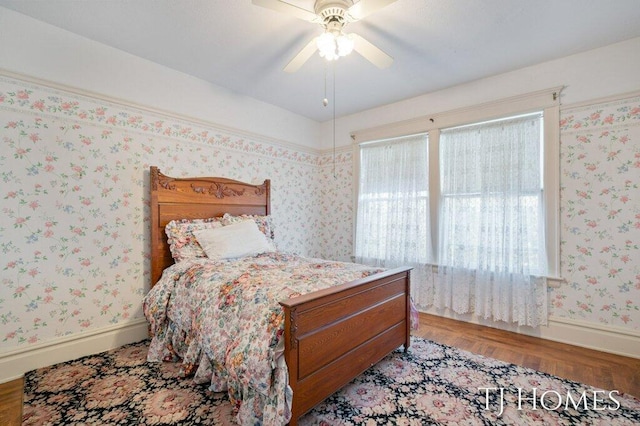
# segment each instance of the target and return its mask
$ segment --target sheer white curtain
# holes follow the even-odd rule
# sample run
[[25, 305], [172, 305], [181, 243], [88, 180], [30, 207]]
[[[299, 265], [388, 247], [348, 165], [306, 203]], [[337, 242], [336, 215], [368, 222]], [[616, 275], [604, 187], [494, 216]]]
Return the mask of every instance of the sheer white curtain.
[[445, 130], [440, 135], [440, 160], [441, 190], [438, 281], [434, 293], [434, 305], [439, 308], [449, 308], [458, 313], [474, 312], [481, 318], [512, 322], [533, 327], [547, 323], [546, 279], [534, 277], [546, 274], [541, 167], [541, 114]]
[[428, 139], [426, 133], [384, 141], [360, 145], [360, 174], [357, 212], [355, 253], [357, 262], [382, 267], [413, 266], [411, 291], [414, 302], [422, 306], [426, 305], [426, 285], [427, 275], [431, 273], [431, 267], [426, 264], [432, 260], [429, 212], [429, 194]]

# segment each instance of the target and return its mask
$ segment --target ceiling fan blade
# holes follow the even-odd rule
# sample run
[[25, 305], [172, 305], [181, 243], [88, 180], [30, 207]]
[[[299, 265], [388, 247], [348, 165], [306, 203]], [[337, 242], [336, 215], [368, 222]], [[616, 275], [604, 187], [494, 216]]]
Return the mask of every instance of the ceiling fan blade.
[[314, 13], [310, 11], [279, 0], [252, 0], [252, 4], [259, 6], [270, 9], [304, 20], [316, 23], [319, 22], [318, 16]]
[[397, 0], [360, 0], [349, 8], [348, 12], [351, 16], [353, 20], [359, 20], [395, 2]]
[[287, 72], [292, 73], [296, 71], [310, 58], [313, 53], [317, 51], [317, 37], [315, 37], [285, 66], [284, 71]]
[[349, 36], [354, 40], [354, 50], [381, 69], [389, 67], [393, 63], [393, 58], [386, 54], [380, 49], [359, 35], [352, 32]]

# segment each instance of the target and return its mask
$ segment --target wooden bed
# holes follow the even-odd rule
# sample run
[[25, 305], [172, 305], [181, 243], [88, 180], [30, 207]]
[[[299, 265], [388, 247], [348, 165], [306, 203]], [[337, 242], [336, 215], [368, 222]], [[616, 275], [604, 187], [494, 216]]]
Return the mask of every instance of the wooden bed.
[[[296, 425], [299, 418], [319, 403], [400, 346], [407, 350], [410, 344], [410, 268], [397, 268], [361, 279], [280, 302], [285, 314], [285, 358], [289, 373], [289, 383], [293, 391], [292, 417], [289, 425]], [[175, 178], [163, 175], [154, 165], [150, 169], [151, 249], [151, 286], [159, 280], [164, 269], [173, 263], [164, 229], [168, 222], [175, 219], [195, 219], [221, 216], [225, 213], [264, 215], [270, 215], [270, 181], [266, 180], [258, 186], [224, 178], [212, 177]]]

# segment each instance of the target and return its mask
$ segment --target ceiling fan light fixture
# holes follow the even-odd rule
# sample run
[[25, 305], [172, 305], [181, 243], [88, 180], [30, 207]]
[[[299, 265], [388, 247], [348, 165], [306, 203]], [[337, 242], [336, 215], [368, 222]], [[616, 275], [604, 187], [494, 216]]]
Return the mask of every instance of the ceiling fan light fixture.
[[354, 40], [348, 35], [341, 33], [337, 35], [332, 32], [327, 31], [317, 38], [317, 45], [320, 56], [329, 61], [335, 60], [352, 52], [354, 47]]
[[336, 42], [339, 56], [345, 56], [349, 54], [353, 51], [354, 47], [354, 42], [353, 38], [348, 35], [342, 34], [336, 38]]

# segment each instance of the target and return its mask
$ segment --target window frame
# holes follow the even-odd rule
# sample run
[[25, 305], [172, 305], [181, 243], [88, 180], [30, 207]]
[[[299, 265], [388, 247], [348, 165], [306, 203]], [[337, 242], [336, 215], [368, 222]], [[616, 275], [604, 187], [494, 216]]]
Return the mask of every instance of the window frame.
[[[354, 166], [353, 181], [355, 190], [353, 217], [354, 225], [357, 217], [360, 165], [360, 144], [397, 138], [420, 133], [428, 133], [429, 182], [431, 242], [436, 265], [438, 254], [440, 189], [439, 148], [440, 131], [443, 129], [537, 112], [543, 112], [543, 204], [545, 227], [545, 240], [547, 260], [547, 279], [562, 281], [560, 273], [560, 93], [563, 87], [560, 86], [539, 91], [436, 114], [420, 116], [416, 118], [352, 132]], [[356, 225], [353, 227], [353, 252], [355, 254], [355, 239]]]

